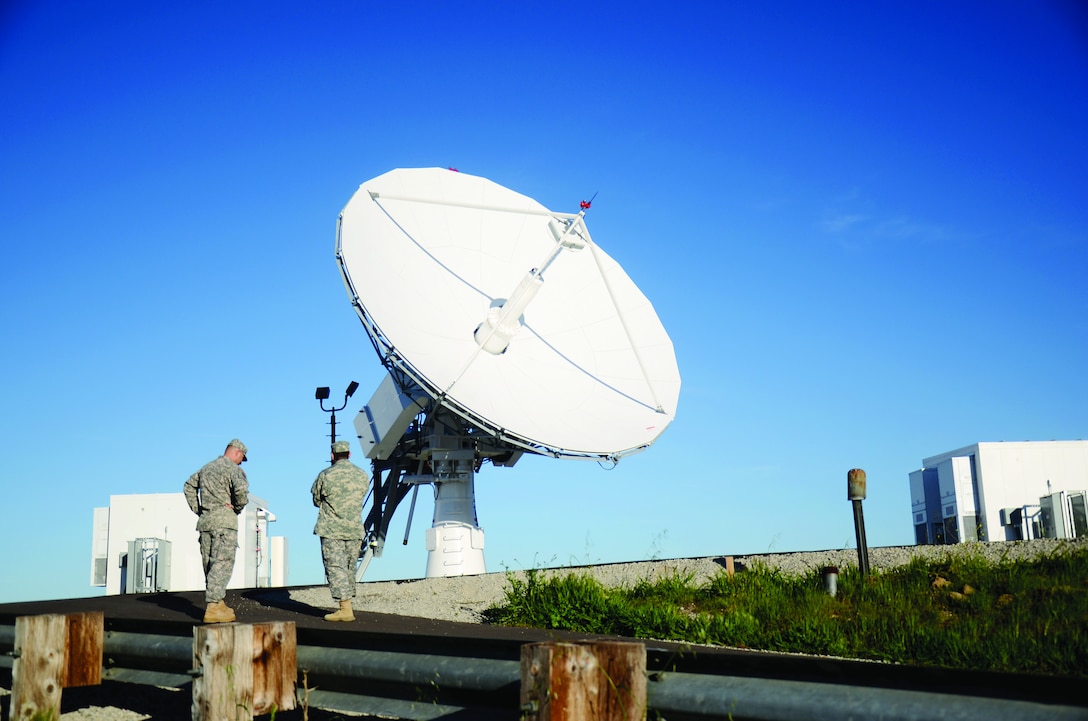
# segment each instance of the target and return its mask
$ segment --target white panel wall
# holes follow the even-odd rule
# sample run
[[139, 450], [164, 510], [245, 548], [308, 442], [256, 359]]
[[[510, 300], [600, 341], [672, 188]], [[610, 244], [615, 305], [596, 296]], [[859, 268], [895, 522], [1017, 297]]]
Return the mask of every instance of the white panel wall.
[[[182, 493], [111, 495], [109, 509], [95, 509], [95, 534], [92, 551], [92, 574], [96, 555], [100, 557], [103, 552], [99, 539], [104, 511], [108, 522], [105, 553], [107, 571], [105, 589], [107, 595], [121, 593], [121, 556], [127, 552], [128, 542], [140, 538], [160, 538], [171, 542], [170, 579], [159, 579], [169, 591], [204, 590], [205, 583], [199, 547], [199, 535], [195, 529], [197, 518], [189, 508]], [[268, 534], [269, 514], [264, 500], [251, 495], [249, 504], [239, 517], [239, 547], [234, 571], [227, 588], [248, 588], [271, 585], [271, 578], [281, 578], [281, 584], [286, 582], [286, 555], [277, 558], [272, 550], [278, 546]]]
[[960, 515], [976, 515], [978, 510], [975, 498], [975, 482], [971, 459], [971, 457], [960, 457], [951, 458], [952, 473], [955, 486], [955, 494]]
[[[1039, 498], [1053, 492], [1088, 489], [1088, 441], [1052, 441], [1048, 442], [990, 442], [978, 444], [979, 488], [980, 501], [987, 526], [993, 529], [1000, 528], [1000, 509], [1039, 504]], [[1000, 540], [1003, 534], [991, 533], [995, 540]]]
[[[912, 522], [916, 525], [922, 523], [928, 523], [928, 518], [926, 517], [925, 494], [923, 479], [923, 471], [915, 471], [910, 473], [909, 477], [910, 481], [910, 489], [912, 504]], [[920, 519], [917, 514], [923, 514]]]
[[105, 575], [108, 571], [109, 560], [108, 555], [109, 507], [94, 508], [92, 544], [92, 557], [90, 586], [105, 586]]
[[959, 510], [956, 495], [956, 479], [953, 466], [953, 458], [947, 458], [937, 465], [939, 484], [940, 504], [939, 517], [943, 519], [959, 514]]
[[273, 587], [281, 587], [287, 585], [288, 569], [288, 545], [286, 537], [282, 536], [274, 536], [270, 538], [271, 544], [271, 553], [273, 558], [281, 559], [281, 563], [271, 564], [270, 573], [270, 585]]
[[[987, 540], [1005, 540], [1010, 535], [1001, 522], [1001, 510], [1038, 506], [1040, 497], [1061, 491], [1088, 491], [1088, 440], [1065, 441], [983, 442], [922, 460], [925, 469], [937, 469], [941, 508], [927, 508], [930, 522], [949, 516], [948, 507], [953, 506], [962, 530], [963, 517], [975, 513], [985, 530]], [[925, 501], [914, 486], [920, 485], [921, 471], [910, 473], [913, 520], [919, 500]], [[970, 460], [973, 455], [975, 459], [972, 482]]]
[[[107, 554], [107, 575], [105, 593], [109, 595], [121, 594], [122, 556], [127, 553], [129, 541], [139, 538], [157, 538], [169, 540], [172, 545], [171, 572], [167, 587], [171, 590], [190, 590], [203, 589], [204, 581], [195, 523], [196, 517], [188, 507], [182, 493], [168, 494], [139, 494], [110, 496]], [[195, 554], [186, 552], [186, 548], [196, 548]]]

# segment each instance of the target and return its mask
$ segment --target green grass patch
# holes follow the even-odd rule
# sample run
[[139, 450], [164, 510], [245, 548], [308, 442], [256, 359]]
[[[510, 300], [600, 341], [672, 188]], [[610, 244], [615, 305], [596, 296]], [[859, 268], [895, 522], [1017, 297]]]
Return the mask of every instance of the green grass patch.
[[680, 575], [627, 587], [607, 588], [587, 574], [547, 574], [535, 570], [509, 576], [504, 602], [484, 612], [490, 623], [774, 651], [832, 655], [918, 665], [1088, 678], [1088, 548], [1044, 556], [1029, 562], [989, 562], [980, 555], [950, 555], [939, 561], [916, 559], [905, 566], [863, 576], [852, 566], [841, 571], [836, 598], [827, 595], [819, 571], [795, 577], [759, 565], [729, 576], [723, 571], [702, 585]]

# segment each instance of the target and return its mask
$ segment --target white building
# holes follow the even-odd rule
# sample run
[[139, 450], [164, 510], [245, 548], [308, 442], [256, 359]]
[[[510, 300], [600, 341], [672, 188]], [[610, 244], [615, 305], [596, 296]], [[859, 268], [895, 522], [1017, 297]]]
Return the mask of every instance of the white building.
[[909, 474], [916, 544], [947, 544], [969, 541], [1027, 540], [1040, 537], [1069, 538], [1088, 535], [1088, 514], [1086, 508], [1088, 481], [1088, 440], [1037, 442], [983, 442], [924, 459], [923, 468]]
[[[195, 529], [197, 517], [189, 508], [183, 493], [111, 495], [109, 507], [94, 508], [91, 572], [91, 586], [104, 586], [106, 595], [145, 592], [204, 590], [205, 582], [199, 546], [199, 535]], [[234, 570], [227, 588], [251, 588], [287, 585], [287, 543], [283, 536], [269, 536], [267, 524], [277, 519], [262, 499], [251, 495], [248, 504], [238, 517], [239, 545]]]

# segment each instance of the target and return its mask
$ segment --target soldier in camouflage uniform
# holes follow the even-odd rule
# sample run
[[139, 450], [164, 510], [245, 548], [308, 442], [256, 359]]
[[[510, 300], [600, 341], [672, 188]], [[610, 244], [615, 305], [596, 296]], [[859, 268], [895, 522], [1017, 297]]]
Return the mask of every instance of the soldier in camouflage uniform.
[[198, 515], [197, 529], [206, 581], [206, 596], [207, 608], [203, 619], [204, 623], [230, 622], [236, 619], [234, 611], [224, 603], [226, 588], [233, 571], [238, 543], [238, 516], [248, 502], [248, 479], [239, 464], [247, 460], [247, 447], [237, 438], [228, 443], [223, 455], [206, 464], [189, 478], [184, 486], [184, 494], [190, 508]]
[[327, 621], [354, 621], [351, 599], [356, 595], [355, 571], [364, 536], [364, 530], [361, 519], [363, 503], [369, 487], [369, 475], [349, 461], [350, 449], [348, 442], [338, 441], [332, 444], [332, 465], [318, 474], [311, 490], [314, 505], [319, 509], [318, 520], [313, 532], [320, 537], [324, 566], [332, 598], [338, 603], [340, 609], [325, 616]]

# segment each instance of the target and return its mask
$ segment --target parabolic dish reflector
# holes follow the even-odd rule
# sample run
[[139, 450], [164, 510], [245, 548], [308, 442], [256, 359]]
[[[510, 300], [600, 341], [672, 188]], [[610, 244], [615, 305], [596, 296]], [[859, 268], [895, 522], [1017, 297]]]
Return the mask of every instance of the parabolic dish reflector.
[[[336, 255], [350, 297], [386, 367], [404, 372], [431, 396], [481, 430], [534, 452], [560, 457], [617, 458], [649, 447], [674, 418], [681, 384], [673, 346], [654, 309], [622, 268], [590, 239], [582, 214], [552, 212], [532, 199], [486, 179], [445, 169], [396, 169], [362, 184], [340, 214]], [[505, 302], [509, 317], [498, 319]], [[514, 301], [531, 297], [522, 307]]]

